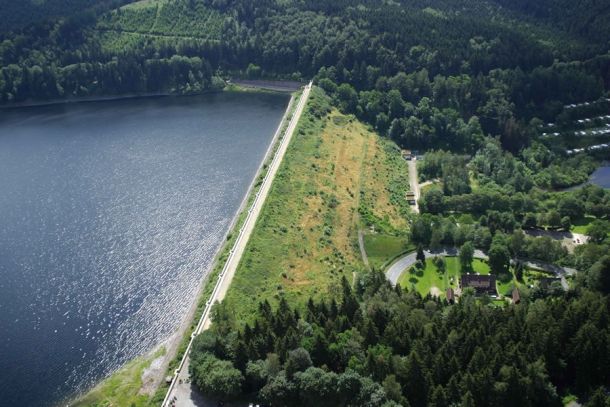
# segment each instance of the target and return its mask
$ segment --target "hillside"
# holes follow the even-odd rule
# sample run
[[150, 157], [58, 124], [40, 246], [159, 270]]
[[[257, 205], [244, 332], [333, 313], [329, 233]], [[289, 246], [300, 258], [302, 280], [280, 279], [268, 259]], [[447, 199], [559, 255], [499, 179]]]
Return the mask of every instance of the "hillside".
[[0, 32], [11, 30], [19, 29], [40, 21], [62, 17], [69, 17], [89, 9], [101, 10], [113, 8], [120, 4], [125, 2], [125, 0], [24, 0], [22, 1], [0, 0]]
[[509, 9], [514, 10], [537, 19], [551, 24], [555, 24], [560, 28], [567, 32], [587, 38], [591, 40], [603, 40], [600, 42], [608, 47], [610, 36], [610, 4], [604, 1], [590, 0], [576, 2], [565, 0], [545, 0], [533, 2], [525, 0], [493, 0], [497, 3]]

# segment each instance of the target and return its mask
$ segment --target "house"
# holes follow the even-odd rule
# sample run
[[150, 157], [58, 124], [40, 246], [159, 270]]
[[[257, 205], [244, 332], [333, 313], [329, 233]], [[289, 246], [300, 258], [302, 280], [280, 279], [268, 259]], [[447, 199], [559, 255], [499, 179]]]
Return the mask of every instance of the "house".
[[406, 160], [411, 160], [412, 158], [412, 152], [409, 150], [404, 149], [402, 150], [401, 151], [402, 157]]
[[496, 280], [495, 276], [491, 275], [467, 274], [463, 274], [461, 277], [460, 284], [463, 291], [466, 288], [473, 288], [477, 295], [486, 294], [493, 296], [497, 296], [496, 285]]
[[447, 301], [451, 304], [453, 304], [455, 301], [455, 297], [453, 289], [450, 286], [446, 291], [446, 295]]
[[520, 302], [520, 294], [518, 288], [515, 287], [512, 292], [512, 300], [513, 304], [519, 304]]

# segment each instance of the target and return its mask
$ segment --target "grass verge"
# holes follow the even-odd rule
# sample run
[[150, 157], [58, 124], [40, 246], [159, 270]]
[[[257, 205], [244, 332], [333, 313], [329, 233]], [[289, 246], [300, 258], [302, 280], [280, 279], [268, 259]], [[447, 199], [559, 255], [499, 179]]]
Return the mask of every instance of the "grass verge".
[[139, 407], [149, 406], [149, 396], [142, 394], [138, 394], [138, 390], [142, 387], [142, 376], [144, 372], [150, 365], [153, 360], [163, 355], [165, 349], [162, 349], [149, 357], [139, 357], [131, 361], [113, 375], [103, 381], [95, 387], [84, 396], [71, 404], [74, 407], [95, 407], [126, 406]]
[[381, 270], [383, 265], [400, 254], [409, 249], [409, 240], [404, 236], [396, 236], [384, 234], [365, 234], [364, 239], [365, 249], [367, 253], [370, 265], [377, 270]]

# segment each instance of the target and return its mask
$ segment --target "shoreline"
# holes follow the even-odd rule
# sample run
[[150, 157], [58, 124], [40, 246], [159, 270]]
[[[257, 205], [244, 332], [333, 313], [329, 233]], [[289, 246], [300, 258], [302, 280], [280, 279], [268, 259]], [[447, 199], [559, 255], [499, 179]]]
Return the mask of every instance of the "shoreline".
[[595, 185], [600, 187], [606, 189], [610, 188], [610, 186], [606, 186], [593, 182], [592, 178], [594, 174], [600, 170], [605, 168], [610, 167], [610, 161], [606, 160], [602, 160], [597, 168], [590, 174], [588, 179], [584, 182], [579, 184], [568, 187], [558, 189], [553, 192], [568, 192], [577, 190], [585, 186], [590, 185]]
[[[174, 332], [157, 344], [147, 352], [125, 362], [120, 368], [101, 380], [94, 386], [82, 393], [69, 398], [67, 405], [76, 404], [92, 391], [100, 386], [107, 380], [123, 370], [128, 364], [138, 358], [143, 358], [150, 360], [150, 364], [142, 373], [142, 386], [138, 390], [138, 394], [144, 394], [152, 398], [162, 386], [164, 377], [171, 373], [169, 369], [171, 364], [177, 357], [181, 346], [191, 328], [196, 329], [196, 317], [198, 309], [202, 303], [205, 304], [205, 292], [208, 284], [221, 276], [214, 276], [214, 272], [231, 241], [231, 236], [235, 233], [249, 202], [255, 195], [259, 179], [268, 168], [269, 162], [278, 147], [278, 143], [291, 117], [298, 90], [292, 95], [279, 122], [276, 130], [239, 206], [233, 215], [230, 223], [220, 240], [213, 259], [208, 268], [204, 271], [192, 303], [179, 326]], [[219, 92], [241, 92], [240, 90], [225, 88]], [[153, 357], [162, 350], [165, 350], [159, 357]], [[164, 95], [150, 95], [149, 97], [156, 97]], [[254, 88], [246, 91], [254, 91]]]
[[[0, 112], [16, 109], [51, 106], [114, 101], [139, 99], [198, 96], [217, 93], [228, 92], [250, 92], [292, 94], [299, 90], [293, 88], [290, 81], [274, 81], [274, 85], [265, 86], [266, 81], [260, 81], [260, 83], [255, 83], [258, 81], [249, 81], [236, 79], [232, 80], [224, 81], [225, 85], [222, 89], [210, 89], [199, 92], [189, 93], [155, 92], [131, 93], [108, 95], [70, 97], [59, 99], [54, 99], [34, 101], [34, 100], [5, 104], [0, 104]], [[281, 86], [279, 82], [286, 82], [287, 86]]]
[[[152, 365], [156, 360], [161, 360], [161, 365], [155, 372], [151, 372], [152, 379], [154, 383], [151, 393], [145, 393], [153, 396], [168, 371], [169, 364], [177, 356], [177, 351], [190, 326], [195, 322], [195, 317], [199, 303], [203, 299], [205, 287], [225, 248], [229, 240], [229, 236], [233, 234], [239, 222], [240, 216], [246, 210], [248, 202], [252, 196], [256, 187], [257, 181], [263, 172], [270, 157], [272, 157], [283, 129], [289, 117], [295, 99], [294, 94], [289, 101], [282, 117], [257, 170], [238, 208], [235, 212], [229, 225], [226, 231], [222, 237], [221, 244], [217, 247], [213, 261], [205, 272], [197, 290], [197, 294], [192, 304], [179, 327], [172, 335], [156, 346], [149, 354], [154, 354], [165, 346], [165, 353], [151, 362]], [[142, 388], [147, 387], [144, 382]], [[145, 370], [145, 375], [150, 368]]]
[[[168, 92], [161, 92], [157, 93], [129, 94], [118, 95], [96, 96], [77, 97], [71, 98], [35, 101], [19, 102], [12, 104], [0, 104], [0, 111], [5, 110], [9, 110], [25, 108], [40, 107], [60, 105], [67, 105], [83, 103], [89, 103], [138, 99], [159, 98], [175, 96], [189, 96], [203, 94], [205, 93], [191, 94], [176, 94]], [[208, 93], [212, 93], [215, 91], [210, 91]]]
[[[288, 107], [276, 133], [277, 141], [270, 151], [274, 151], [265, 162], [271, 161], [267, 166], [263, 165], [266, 171], [258, 189], [253, 189], [248, 199], [251, 203], [247, 211], [243, 211], [240, 216], [245, 215], [238, 236], [226, 247], [231, 249], [221, 269], [209, 296], [203, 295], [201, 300], [206, 300], [204, 309], [199, 319], [195, 328], [189, 337], [183, 338], [189, 342], [173, 374], [171, 382], [166, 390], [162, 405], [167, 405], [174, 392], [191, 394], [188, 369], [189, 361], [189, 352], [196, 336], [208, 327], [211, 322], [210, 317], [210, 311], [215, 303], [222, 300], [229, 288], [240, 261], [246, 245], [261, 212], [275, 176], [294, 133], [301, 114], [305, 108], [311, 87], [311, 83], [303, 89], [297, 104], [293, 103], [296, 98], [292, 98], [289, 106], [296, 105], [293, 110]], [[165, 387], [161, 387], [158, 392], [163, 391]], [[256, 179], [262, 177], [262, 173]]]

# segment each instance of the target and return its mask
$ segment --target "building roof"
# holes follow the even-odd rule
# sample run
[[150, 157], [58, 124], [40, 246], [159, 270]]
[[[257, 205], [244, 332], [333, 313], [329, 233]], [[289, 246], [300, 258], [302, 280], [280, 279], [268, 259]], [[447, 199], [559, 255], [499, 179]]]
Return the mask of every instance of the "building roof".
[[477, 294], [482, 294], [486, 293], [490, 295], [497, 295], [496, 286], [496, 279], [494, 275], [465, 274], [461, 275], [461, 286], [463, 289], [469, 287], [474, 288]]

